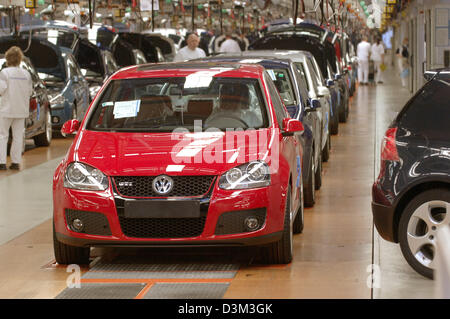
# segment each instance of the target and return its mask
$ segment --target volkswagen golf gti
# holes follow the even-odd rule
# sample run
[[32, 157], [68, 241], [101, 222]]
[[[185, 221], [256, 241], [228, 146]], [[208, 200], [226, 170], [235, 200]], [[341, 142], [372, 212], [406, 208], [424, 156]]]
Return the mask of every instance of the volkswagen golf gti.
[[290, 117], [270, 76], [262, 66], [231, 63], [188, 62], [167, 64], [133, 66], [115, 73], [103, 86], [82, 121], [72, 120], [64, 123], [62, 134], [76, 134], [68, 153], [56, 169], [53, 182], [54, 253], [59, 264], [89, 263], [90, 246], [156, 246], [211, 245], [215, 246], [246, 245], [262, 247], [263, 258], [269, 263], [290, 263], [293, 253], [293, 234], [303, 232], [302, 147], [296, 135], [303, 134], [302, 122]]

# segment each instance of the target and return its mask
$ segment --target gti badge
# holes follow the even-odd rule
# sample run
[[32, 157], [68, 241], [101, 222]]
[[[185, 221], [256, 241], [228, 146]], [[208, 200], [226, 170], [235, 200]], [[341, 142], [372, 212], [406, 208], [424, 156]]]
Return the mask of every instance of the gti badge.
[[161, 195], [165, 195], [169, 193], [173, 188], [173, 180], [171, 177], [164, 175], [160, 175], [154, 179], [152, 185], [153, 189], [157, 194]]
[[117, 184], [121, 187], [131, 187], [133, 186], [133, 182], [119, 182], [119, 184]]

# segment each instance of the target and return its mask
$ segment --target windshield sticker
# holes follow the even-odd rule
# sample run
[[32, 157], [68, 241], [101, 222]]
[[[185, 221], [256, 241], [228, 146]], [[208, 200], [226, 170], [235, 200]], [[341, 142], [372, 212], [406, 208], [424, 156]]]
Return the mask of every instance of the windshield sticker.
[[125, 101], [115, 102], [114, 107], [113, 113], [115, 119], [131, 117], [136, 117], [140, 107], [140, 100], [134, 100], [130, 101]]

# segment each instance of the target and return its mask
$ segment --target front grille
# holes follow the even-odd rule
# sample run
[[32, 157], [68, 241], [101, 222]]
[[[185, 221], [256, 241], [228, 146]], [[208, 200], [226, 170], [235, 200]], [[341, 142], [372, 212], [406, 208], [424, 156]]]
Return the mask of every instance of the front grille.
[[[108, 220], [104, 214], [95, 212], [84, 211], [80, 211], [76, 210], [66, 209], [65, 212], [66, 217], [66, 221], [70, 229], [75, 232], [79, 232], [86, 234], [96, 235], [111, 236], [111, 232]], [[80, 219], [83, 223], [83, 229], [80, 231], [78, 231], [72, 228], [72, 222], [76, 219]]]
[[[124, 206], [127, 199], [115, 198], [115, 202], [120, 225], [123, 234], [128, 237], [139, 238], [181, 238], [196, 237], [201, 235], [204, 229], [209, 207], [209, 197], [200, 199], [200, 218], [125, 218]], [[153, 199], [147, 199], [150, 201]]]
[[123, 196], [130, 197], [183, 197], [200, 196], [207, 193], [216, 177], [214, 176], [170, 176], [173, 180], [173, 188], [171, 192], [164, 196], [157, 194], [152, 187], [153, 179], [158, 176], [117, 176], [113, 178], [118, 193]]
[[169, 219], [163, 218], [149, 218], [145, 219], [139, 218], [136, 219], [132, 218], [119, 217], [120, 224], [123, 234], [129, 237], [140, 238], [183, 238], [200, 236], [203, 231], [206, 219], [206, 216], [198, 218], [173, 218]]

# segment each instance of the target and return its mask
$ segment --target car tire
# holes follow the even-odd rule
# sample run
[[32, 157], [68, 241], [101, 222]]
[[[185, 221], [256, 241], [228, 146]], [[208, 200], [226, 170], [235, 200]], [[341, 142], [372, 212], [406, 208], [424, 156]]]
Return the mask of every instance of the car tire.
[[289, 186], [287, 190], [286, 201], [284, 216], [284, 224], [282, 236], [280, 240], [269, 245], [264, 248], [265, 252], [264, 256], [265, 258], [265, 262], [269, 264], [287, 264], [292, 261], [293, 253], [293, 228], [290, 216], [291, 216], [290, 210], [291, 208], [291, 187]]
[[50, 111], [48, 111], [46, 116], [45, 131], [42, 133], [38, 135], [33, 138], [36, 146], [48, 146], [51, 144], [52, 136], [52, 127], [51, 116]]
[[293, 234], [299, 234], [303, 232], [304, 226], [304, 202], [302, 197], [301, 202], [300, 207], [299, 207], [294, 220], [293, 225]]
[[[409, 265], [420, 274], [431, 279], [433, 278], [434, 268], [433, 264], [435, 255], [436, 235], [440, 228], [448, 225], [450, 218], [450, 212], [446, 208], [450, 202], [450, 190], [441, 188], [424, 191], [416, 196], [411, 200], [403, 211], [400, 220], [398, 230], [398, 237], [402, 253]], [[429, 210], [426, 205], [433, 203], [433, 209]]]
[[331, 123], [330, 129], [330, 133], [333, 135], [337, 135], [339, 132], [339, 115], [335, 113], [333, 119]]
[[308, 176], [308, 180], [304, 186], [304, 206], [307, 207], [313, 207], [315, 203], [315, 192], [316, 188], [315, 177], [315, 167], [314, 158], [313, 153], [314, 155], [314, 150], [312, 150], [312, 153], [310, 161], [310, 167]]
[[341, 104], [341, 105], [339, 109], [339, 122], [342, 123], [346, 123], [347, 121], [348, 115], [347, 117], [348, 110], [347, 112], [346, 106], [344, 102], [344, 100], [342, 97]]
[[56, 235], [55, 228], [53, 224], [53, 242], [55, 259], [58, 264], [64, 264], [62, 265], [70, 264], [74, 264], [85, 265], [89, 264], [90, 251], [90, 247], [77, 247], [64, 244], [57, 240]]
[[329, 133], [328, 136], [327, 141], [325, 147], [322, 152], [322, 158], [323, 162], [328, 162], [329, 158], [330, 158], [331, 140]]
[[317, 164], [315, 175], [315, 189], [318, 190], [321, 188], [322, 184], [322, 152], [319, 152], [319, 158]]

